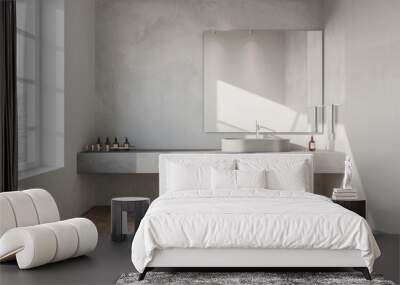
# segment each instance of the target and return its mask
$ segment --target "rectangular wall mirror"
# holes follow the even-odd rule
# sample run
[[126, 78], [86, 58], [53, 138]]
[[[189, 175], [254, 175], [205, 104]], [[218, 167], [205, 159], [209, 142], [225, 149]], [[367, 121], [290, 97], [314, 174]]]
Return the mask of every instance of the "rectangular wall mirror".
[[323, 31], [289, 30], [233, 30], [231, 31], [208, 31], [204, 33], [204, 127], [206, 132], [255, 132], [256, 120], [261, 125], [262, 132], [285, 133], [317, 133], [322, 131], [323, 109]]

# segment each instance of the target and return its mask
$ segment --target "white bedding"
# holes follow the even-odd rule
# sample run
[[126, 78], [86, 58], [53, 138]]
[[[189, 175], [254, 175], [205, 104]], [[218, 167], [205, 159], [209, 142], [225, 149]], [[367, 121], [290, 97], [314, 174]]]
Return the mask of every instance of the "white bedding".
[[217, 192], [207, 191], [187, 191], [166, 193], [155, 200], [144, 217], [134, 238], [132, 246], [132, 261], [137, 270], [141, 273], [151, 260], [155, 249], [176, 248], [254, 248], [325, 249], [359, 249], [367, 267], [372, 271], [374, 260], [381, 254], [367, 223], [362, 217], [332, 202], [328, 198], [306, 192], [253, 189], [242, 190], [238, 191], [221, 190]]

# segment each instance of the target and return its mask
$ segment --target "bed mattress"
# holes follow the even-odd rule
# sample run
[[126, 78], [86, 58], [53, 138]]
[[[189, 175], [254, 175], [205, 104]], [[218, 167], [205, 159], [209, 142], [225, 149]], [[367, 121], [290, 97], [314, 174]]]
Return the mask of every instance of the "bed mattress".
[[372, 271], [374, 260], [381, 254], [367, 222], [360, 216], [332, 202], [328, 198], [307, 192], [258, 189], [243, 189], [239, 191], [232, 191], [228, 190], [219, 192], [190, 190], [165, 193], [154, 201], [143, 219], [134, 238], [132, 245], [132, 261], [137, 270], [141, 273], [152, 260], [156, 251], [166, 249], [318, 249], [347, 250], [359, 250], [366, 266]]

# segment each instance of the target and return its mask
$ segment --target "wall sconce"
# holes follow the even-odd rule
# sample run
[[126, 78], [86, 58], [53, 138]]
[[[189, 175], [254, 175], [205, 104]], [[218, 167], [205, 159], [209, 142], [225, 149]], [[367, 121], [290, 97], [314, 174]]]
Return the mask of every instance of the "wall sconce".
[[336, 123], [337, 119], [337, 115], [338, 107], [343, 105], [341, 104], [332, 104], [330, 105], [331, 111], [331, 135], [333, 136], [335, 135]]
[[[319, 131], [319, 110], [324, 110], [325, 105], [316, 105], [308, 107], [313, 109], [314, 122], [313, 127], [313, 131], [314, 133], [318, 133]], [[323, 112], [322, 115], [320, 116], [323, 116]]]

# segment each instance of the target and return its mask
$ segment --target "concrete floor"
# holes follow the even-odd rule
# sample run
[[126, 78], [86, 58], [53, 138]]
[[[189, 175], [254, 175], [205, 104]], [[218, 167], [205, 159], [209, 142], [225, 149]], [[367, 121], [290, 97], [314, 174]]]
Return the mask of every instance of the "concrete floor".
[[[99, 231], [99, 242], [96, 250], [87, 256], [80, 257], [28, 270], [19, 270], [15, 262], [11, 262], [0, 264], [0, 285], [23, 284], [111, 284], [115, 284], [121, 274], [125, 272], [130, 272], [135, 271], [130, 259], [130, 252], [131, 240], [127, 240], [123, 242], [119, 243], [112, 242], [109, 235], [110, 229], [110, 212], [108, 207], [96, 207], [84, 215], [94, 221]], [[399, 284], [400, 265], [399, 261], [400, 249], [400, 237], [396, 235], [377, 234], [376, 238], [382, 252], [382, 256], [376, 261], [375, 268], [375, 272], [383, 274], [385, 278], [393, 281]]]
[[115, 243], [111, 241], [109, 235], [101, 234], [99, 240], [96, 250], [87, 256], [83, 256], [27, 270], [19, 270], [17, 266], [16, 262], [11, 262], [0, 264], [0, 285], [19, 284], [100, 284], [115, 284], [122, 273], [135, 271], [130, 259], [130, 248], [131, 244], [130, 240], [119, 243]]

